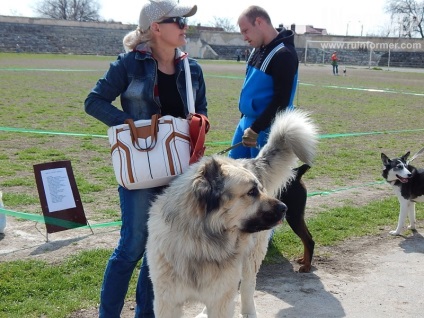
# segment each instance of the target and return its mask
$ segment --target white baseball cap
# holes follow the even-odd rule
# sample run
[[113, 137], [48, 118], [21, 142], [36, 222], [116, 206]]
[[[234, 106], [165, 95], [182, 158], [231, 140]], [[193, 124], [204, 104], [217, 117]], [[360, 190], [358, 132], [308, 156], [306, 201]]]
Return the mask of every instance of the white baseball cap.
[[140, 13], [139, 22], [139, 28], [144, 32], [148, 30], [153, 22], [159, 21], [167, 17], [189, 17], [194, 15], [197, 11], [197, 5], [182, 5], [177, 3], [173, 0], [148, 0], [143, 6]]

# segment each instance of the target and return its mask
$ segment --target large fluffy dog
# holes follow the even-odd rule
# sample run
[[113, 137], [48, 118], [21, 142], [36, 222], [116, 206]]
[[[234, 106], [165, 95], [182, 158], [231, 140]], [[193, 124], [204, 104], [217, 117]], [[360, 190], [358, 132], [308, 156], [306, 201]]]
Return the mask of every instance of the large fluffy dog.
[[408, 216], [410, 224], [407, 229], [415, 230], [416, 223], [415, 208], [415, 202], [424, 202], [424, 169], [418, 169], [409, 164], [407, 160], [411, 152], [407, 152], [406, 154], [398, 158], [390, 159], [383, 153], [381, 153], [381, 158], [383, 165], [382, 177], [392, 186], [400, 204], [400, 211], [397, 228], [393, 231], [389, 231], [391, 235], [400, 235], [404, 225], [407, 216]]
[[154, 303], [155, 317], [160, 318], [174, 318], [182, 316], [182, 307], [186, 301], [196, 301], [206, 304], [208, 318], [233, 318], [235, 301], [240, 281], [241, 311], [244, 317], [257, 317], [253, 298], [256, 282], [256, 275], [266, 253], [271, 229], [282, 221], [287, 207], [275, 197], [279, 190], [293, 178], [293, 167], [298, 159], [310, 165], [315, 153], [317, 141], [317, 129], [307, 114], [297, 109], [277, 116], [272, 127], [267, 144], [255, 159], [242, 159], [236, 160], [221, 156], [206, 157], [192, 166], [182, 175], [173, 181], [169, 187], [152, 204], [148, 225], [149, 233], [147, 252], [155, 296]]

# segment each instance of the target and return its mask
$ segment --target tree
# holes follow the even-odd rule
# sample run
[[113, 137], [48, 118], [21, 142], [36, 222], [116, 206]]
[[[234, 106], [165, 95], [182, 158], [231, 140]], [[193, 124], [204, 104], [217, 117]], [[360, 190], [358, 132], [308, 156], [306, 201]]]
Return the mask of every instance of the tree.
[[35, 10], [40, 16], [45, 17], [62, 20], [68, 20], [85, 22], [92, 21], [99, 21], [100, 19], [99, 13], [100, 7], [99, 3], [95, 0], [41, 0], [35, 5]]
[[235, 32], [237, 31], [235, 25], [233, 24], [232, 23], [229, 18], [223, 18], [214, 16], [213, 18], [213, 22], [210, 23], [212, 27], [219, 27], [224, 29], [224, 31], [229, 32]]
[[423, 17], [424, 19], [424, 1], [419, 2], [414, 0], [388, 0], [386, 4], [386, 12], [391, 14], [392, 23], [398, 25], [399, 37], [408, 37], [419, 36], [424, 39], [424, 34], [423, 30], [424, 24]]

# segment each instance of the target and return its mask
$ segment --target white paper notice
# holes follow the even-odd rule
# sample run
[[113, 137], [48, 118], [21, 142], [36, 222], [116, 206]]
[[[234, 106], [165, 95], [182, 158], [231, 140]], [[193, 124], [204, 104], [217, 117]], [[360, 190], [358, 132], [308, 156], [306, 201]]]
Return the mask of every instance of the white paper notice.
[[41, 175], [46, 197], [47, 201], [48, 207], [49, 212], [54, 212], [77, 207], [75, 201], [70, 184], [66, 168], [57, 168], [55, 169], [41, 170]]

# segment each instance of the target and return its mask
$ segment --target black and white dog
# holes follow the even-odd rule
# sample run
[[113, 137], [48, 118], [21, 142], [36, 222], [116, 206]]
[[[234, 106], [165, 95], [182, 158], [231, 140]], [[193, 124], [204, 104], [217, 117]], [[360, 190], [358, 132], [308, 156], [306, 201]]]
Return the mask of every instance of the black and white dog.
[[383, 153], [381, 153], [381, 158], [383, 165], [382, 177], [390, 184], [391, 184], [398, 198], [400, 205], [400, 213], [397, 227], [394, 231], [390, 231], [390, 235], [400, 235], [407, 215], [410, 222], [408, 229], [415, 230], [416, 226], [415, 205], [416, 202], [424, 202], [424, 169], [418, 169], [408, 163], [407, 159], [411, 153], [409, 152], [398, 158], [390, 159]]

